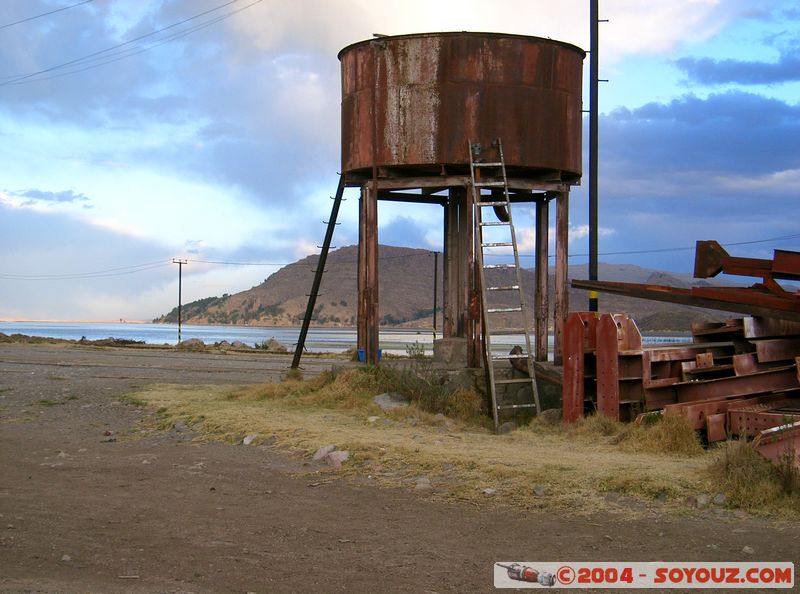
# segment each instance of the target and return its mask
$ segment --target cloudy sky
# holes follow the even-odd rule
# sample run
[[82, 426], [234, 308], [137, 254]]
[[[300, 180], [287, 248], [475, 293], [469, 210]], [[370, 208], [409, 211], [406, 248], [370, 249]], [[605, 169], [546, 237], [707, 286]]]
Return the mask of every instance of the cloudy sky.
[[[382, 2], [357, 0], [1, 0], [0, 5], [0, 319], [151, 319], [175, 306], [177, 293], [177, 258], [189, 259], [183, 275], [184, 301], [239, 291], [257, 284], [282, 265], [314, 252], [324, 233], [339, 168], [339, 48], [373, 35], [455, 30], [492, 31], [551, 37], [588, 48], [588, 0], [483, 0]], [[691, 273], [695, 239], [717, 239], [738, 256], [771, 257], [773, 248], [800, 249], [800, 10], [795, 1], [703, 0], [601, 0], [601, 79], [600, 119], [601, 259]], [[432, 206], [414, 207], [380, 204], [380, 241], [390, 244], [441, 250], [441, 210]], [[577, 188], [571, 200], [571, 262], [586, 262], [587, 197], [585, 188]], [[356, 200], [346, 201], [334, 242], [339, 247], [357, 242]]]

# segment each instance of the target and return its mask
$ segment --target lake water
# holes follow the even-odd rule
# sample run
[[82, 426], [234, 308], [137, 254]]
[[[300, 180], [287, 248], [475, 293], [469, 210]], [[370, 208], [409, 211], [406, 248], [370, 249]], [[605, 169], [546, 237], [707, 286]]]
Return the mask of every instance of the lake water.
[[[119, 339], [142, 341], [148, 344], [176, 344], [178, 328], [173, 324], [122, 323], [11, 322], [0, 322], [0, 331], [8, 335], [16, 333], [40, 337], [97, 340], [111, 337]], [[196, 338], [209, 345], [224, 340], [231, 342], [238, 340], [251, 346], [273, 338], [293, 350], [299, 335], [299, 327], [270, 327], [214, 325], [184, 325], [181, 330], [181, 340]], [[315, 328], [311, 326], [307, 337], [306, 348], [312, 352], [341, 352], [356, 345], [356, 329], [338, 328]], [[381, 329], [380, 334], [380, 346], [384, 352], [395, 354], [406, 354], [406, 347], [417, 342], [425, 348], [426, 355], [432, 353], [433, 332], [429, 329]], [[524, 337], [520, 335], [503, 336], [502, 342], [494, 345], [498, 351], [505, 350], [516, 344], [524, 344]], [[659, 336], [642, 338], [646, 344], [684, 342], [686, 337]], [[552, 349], [552, 335], [548, 341]]]

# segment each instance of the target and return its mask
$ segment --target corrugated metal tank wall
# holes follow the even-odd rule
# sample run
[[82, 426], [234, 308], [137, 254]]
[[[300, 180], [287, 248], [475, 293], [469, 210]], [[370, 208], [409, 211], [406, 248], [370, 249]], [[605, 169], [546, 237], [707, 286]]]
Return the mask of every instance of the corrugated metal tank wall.
[[502, 138], [509, 175], [524, 176], [558, 175], [564, 181], [576, 181], [581, 175], [582, 102], [581, 95], [583, 49], [550, 39], [513, 35], [465, 32], [461, 33], [435, 33], [384, 37], [352, 44], [339, 53], [342, 69], [342, 171], [352, 179], [371, 177], [373, 163], [392, 176], [463, 172], [468, 164], [468, 144], [470, 140], [488, 145], [494, 138]]

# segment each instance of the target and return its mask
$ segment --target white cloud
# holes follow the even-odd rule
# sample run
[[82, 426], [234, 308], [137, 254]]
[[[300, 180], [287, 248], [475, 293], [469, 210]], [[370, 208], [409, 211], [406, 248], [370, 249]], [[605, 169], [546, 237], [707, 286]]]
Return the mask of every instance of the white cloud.
[[[231, 26], [243, 42], [239, 56], [252, 58], [259, 51], [278, 51], [282, 48], [301, 49], [333, 55], [347, 45], [371, 37], [373, 33], [400, 34], [436, 31], [492, 31], [548, 37], [589, 48], [588, 2], [584, 0], [566, 0], [556, 3], [543, 0], [496, 0], [489, 5], [483, 0], [450, 0], [431, 3], [427, 0], [407, 0], [401, 3], [384, 3], [371, 0], [309, 0], [289, 4], [265, 3], [232, 20]], [[601, 17], [611, 21], [601, 29], [603, 60], [613, 62], [632, 54], [662, 54], [672, 52], [681, 44], [706, 40], [747, 9], [747, 4], [738, 0], [672, 0], [668, 3], [649, 0], [607, 0], [601, 3]]]
[[764, 191], [772, 189], [779, 190], [783, 193], [796, 193], [800, 192], [800, 169], [788, 169], [761, 175], [755, 175], [747, 176], [739, 175], [719, 176], [712, 178], [713, 183], [720, 188], [731, 191], [744, 191], [748, 192], [753, 190]]

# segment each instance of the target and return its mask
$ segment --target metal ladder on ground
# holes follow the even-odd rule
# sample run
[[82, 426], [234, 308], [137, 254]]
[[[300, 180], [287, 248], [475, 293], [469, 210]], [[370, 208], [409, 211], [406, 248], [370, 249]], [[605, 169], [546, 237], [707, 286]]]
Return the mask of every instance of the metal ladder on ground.
[[[469, 141], [470, 168], [476, 239], [476, 252], [479, 274], [483, 320], [483, 342], [495, 429], [499, 427], [500, 412], [506, 410], [533, 408], [539, 414], [540, 408], [530, 336], [530, 323], [522, 283], [522, 277], [501, 140], [497, 138], [492, 144], [497, 154], [496, 160], [489, 162], [480, 162], [481, 146]], [[493, 354], [492, 341], [496, 336], [524, 333], [525, 341], [525, 351], [518, 354]], [[495, 364], [500, 361], [515, 360], [527, 360], [528, 378], [498, 379]], [[497, 389], [502, 386], [504, 394], [512, 384], [530, 383], [532, 402], [512, 404], [504, 403]], [[516, 283], [488, 286], [486, 280], [488, 270], [514, 268]], [[485, 259], [488, 250], [509, 247], [513, 250], [514, 264], [486, 264]], [[517, 312], [523, 321], [522, 327], [509, 327], [501, 325], [498, 315]], [[518, 296], [519, 305], [510, 307], [495, 303], [499, 296], [510, 292]], [[484, 229], [488, 227], [496, 227], [495, 234], [501, 234], [501, 228], [507, 231], [499, 238], [505, 241], [484, 241]], [[483, 208], [493, 208], [499, 220], [484, 222]], [[491, 195], [482, 195], [482, 189], [491, 190]]]

